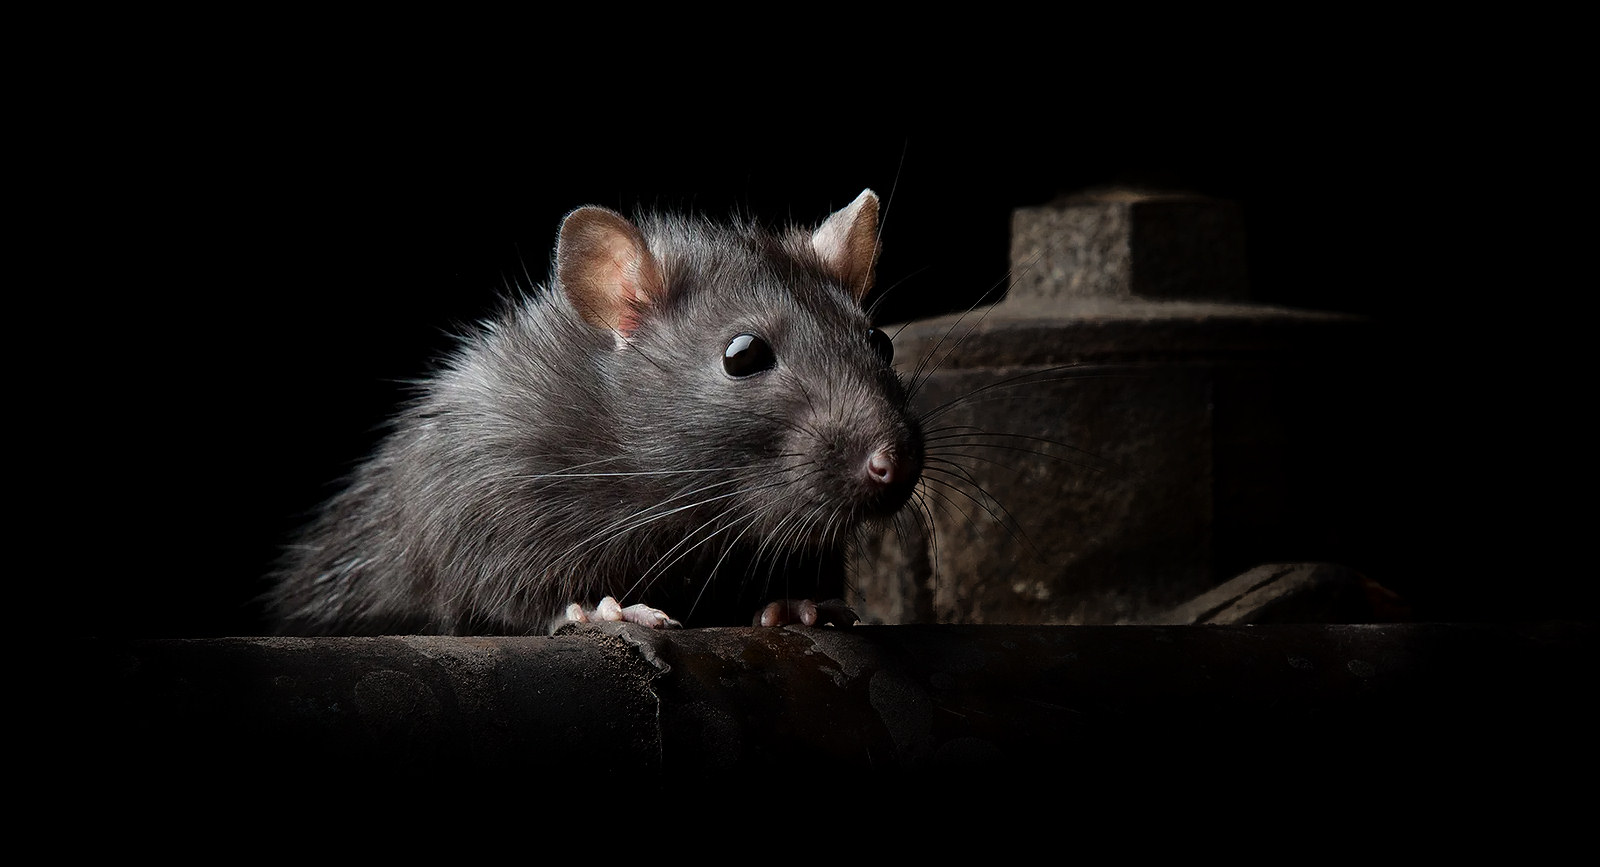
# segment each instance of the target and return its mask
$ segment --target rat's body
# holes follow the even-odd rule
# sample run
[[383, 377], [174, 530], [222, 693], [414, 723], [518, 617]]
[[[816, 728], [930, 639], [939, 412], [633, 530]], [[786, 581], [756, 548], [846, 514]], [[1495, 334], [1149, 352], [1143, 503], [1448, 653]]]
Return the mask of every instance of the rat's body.
[[397, 418], [389, 436], [289, 551], [267, 602], [280, 631], [297, 634], [450, 633], [538, 633], [571, 619], [620, 616], [611, 596], [630, 608], [626, 619], [667, 626], [663, 612], [690, 625], [746, 624], [769, 601], [842, 595], [846, 548], [861, 521], [889, 516], [907, 500], [921, 472], [924, 445], [899, 380], [886, 363], [887, 338], [872, 331], [859, 303], [871, 284], [876, 256], [877, 199], [869, 190], [813, 232], [773, 233], [670, 218], [647, 218], [636, 225], [603, 208], [580, 208], [562, 223], [551, 286], [480, 328]]

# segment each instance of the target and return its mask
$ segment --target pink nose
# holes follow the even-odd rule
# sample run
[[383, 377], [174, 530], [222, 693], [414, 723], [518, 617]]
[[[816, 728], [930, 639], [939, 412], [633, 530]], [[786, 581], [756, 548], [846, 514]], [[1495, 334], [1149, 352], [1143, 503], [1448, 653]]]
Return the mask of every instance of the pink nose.
[[867, 464], [867, 472], [870, 479], [879, 484], [887, 486], [893, 483], [896, 478], [896, 464], [890, 451], [885, 448], [875, 451], [869, 458]]

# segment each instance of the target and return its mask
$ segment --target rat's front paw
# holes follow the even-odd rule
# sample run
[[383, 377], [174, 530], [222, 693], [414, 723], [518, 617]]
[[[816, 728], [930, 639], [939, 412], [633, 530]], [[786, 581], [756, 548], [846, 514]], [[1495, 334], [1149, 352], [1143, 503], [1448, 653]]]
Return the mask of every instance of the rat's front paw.
[[797, 623], [809, 626], [827, 625], [852, 626], [860, 620], [855, 612], [841, 600], [836, 599], [819, 603], [807, 600], [780, 600], [770, 603], [754, 616], [752, 626], [778, 626]]
[[593, 609], [585, 609], [578, 603], [572, 603], [567, 607], [566, 618], [569, 622], [584, 623], [606, 621], [625, 621], [656, 629], [669, 628], [681, 628], [681, 623], [671, 618], [663, 611], [641, 604], [636, 604], [623, 608], [613, 597], [607, 596]]

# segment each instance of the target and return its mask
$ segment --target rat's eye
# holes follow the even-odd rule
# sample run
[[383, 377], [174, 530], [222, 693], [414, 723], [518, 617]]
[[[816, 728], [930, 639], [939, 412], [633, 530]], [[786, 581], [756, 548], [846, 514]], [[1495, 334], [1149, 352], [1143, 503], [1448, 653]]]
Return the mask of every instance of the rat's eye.
[[759, 336], [748, 333], [741, 333], [734, 338], [725, 350], [723, 363], [725, 371], [730, 375], [736, 377], [745, 377], [772, 368], [776, 362], [775, 354], [769, 344]]
[[879, 356], [887, 366], [892, 364], [894, 353], [892, 342], [888, 334], [881, 330], [875, 328], [869, 329], [868, 338], [872, 348]]

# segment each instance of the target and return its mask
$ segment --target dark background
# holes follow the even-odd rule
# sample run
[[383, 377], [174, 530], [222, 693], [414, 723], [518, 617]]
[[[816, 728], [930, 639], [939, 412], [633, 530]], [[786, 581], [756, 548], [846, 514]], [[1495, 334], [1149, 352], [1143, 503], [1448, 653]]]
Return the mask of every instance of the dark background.
[[1517, 65], [1471, 52], [1431, 61], [1364, 48], [1220, 62], [1202, 50], [1162, 64], [1062, 65], [970, 75], [932, 63], [929, 77], [877, 55], [841, 80], [630, 66], [624, 88], [545, 67], [485, 77], [304, 65], [267, 51], [271, 64], [171, 64], [149, 57], [137, 76], [98, 78], [82, 100], [53, 103], [35, 132], [44, 265], [21, 310], [29, 351], [17, 357], [21, 423], [39, 447], [20, 456], [24, 478], [37, 485], [18, 540], [46, 589], [36, 621], [101, 634], [196, 636], [258, 632], [251, 600], [279, 545], [375, 440], [376, 428], [457, 327], [487, 314], [509, 284], [542, 281], [560, 216], [579, 204], [746, 212], [770, 221], [813, 222], [870, 186], [886, 199], [880, 285], [897, 287], [884, 309], [888, 319], [960, 309], [1006, 277], [1009, 211], [1096, 184], [1143, 183], [1228, 197], [1245, 205], [1255, 300], [1369, 315], [1382, 326], [1374, 348], [1386, 370], [1370, 407], [1381, 445], [1362, 456], [1373, 480], [1347, 560], [1406, 592], [1425, 618], [1487, 620], [1591, 616], [1591, 572], [1572, 553], [1587, 534], [1590, 460], [1573, 377], [1584, 369], [1579, 314], [1594, 278], [1567, 270], [1588, 182], [1575, 113], [1549, 86], [1566, 84], [1559, 67]]

